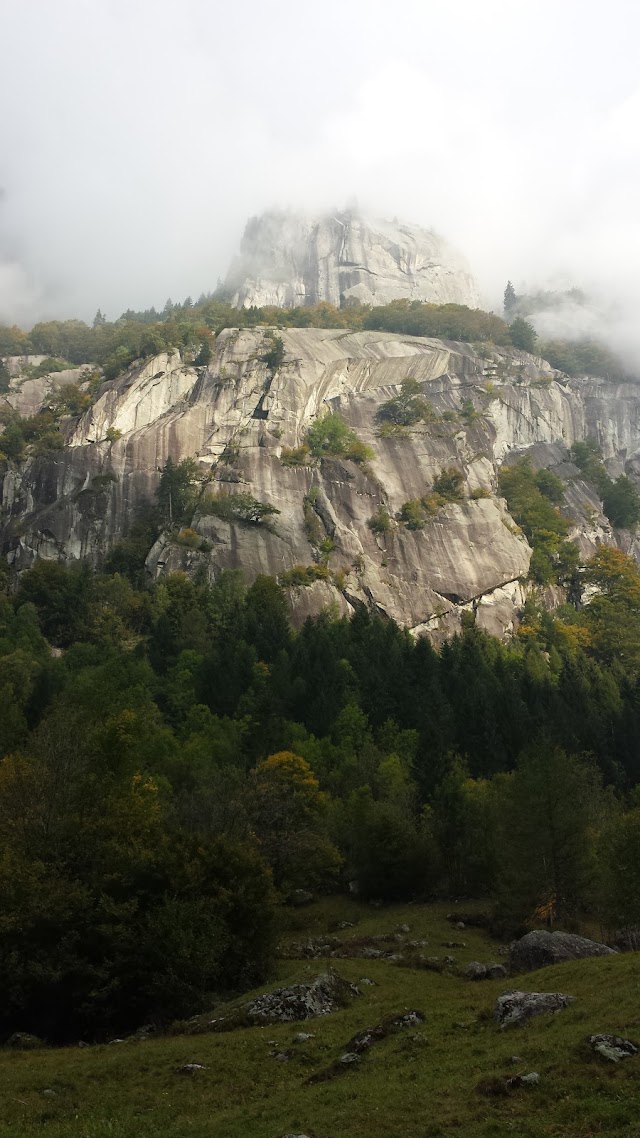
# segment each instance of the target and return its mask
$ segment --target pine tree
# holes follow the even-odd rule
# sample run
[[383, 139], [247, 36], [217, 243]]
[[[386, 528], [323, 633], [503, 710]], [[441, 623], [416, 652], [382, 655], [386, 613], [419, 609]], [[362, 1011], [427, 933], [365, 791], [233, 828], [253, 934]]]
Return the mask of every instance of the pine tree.
[[504, 309], [505, 319], [509, 321], [514, 311], [517, 300], [517, 295], [511, 281], [509, 279], [504, 291]]

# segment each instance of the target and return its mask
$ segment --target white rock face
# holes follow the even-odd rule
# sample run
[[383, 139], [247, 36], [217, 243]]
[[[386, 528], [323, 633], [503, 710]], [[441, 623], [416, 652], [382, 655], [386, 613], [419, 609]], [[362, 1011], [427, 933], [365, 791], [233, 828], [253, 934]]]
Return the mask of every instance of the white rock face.
[[246, 228], [239, 257], [232, 263], [225, 286], [236, 307], [267, 306], [289, 307], [311, 305], [324, 300], [337, 307], [349, 301], [380, 306], [398, 298], [441, 304], [451, 302], [477, 307], [479, 302], [476, 284], [464, 259], [440, 237], [428, 230], [395, 222], [366, 220], [349, 211], [315, 218], [275, 211], [250, 220]]
[[[272, 527], [231, 523], [198, 508], [189, 522], [204, 542], [203, 549], [187, 549], [163, 533], [147, 557], [149, 580], [174, 570], [204, 569], [212, 579], [224, 569], [241, 569], [250, 583], [260, 572], [278, 576], [297, 565], [309, 566], [319, 558], [304, 517], [311, 501], [319, 535], [333, 541], [327, 567], [339, 578], [288, 589], [292, 616], [299, 622], [331, 602], [344, 614], [362, 604], [438, 641], [459, 629], [465, 613], [474, 614], [478, 625], [499, 636], [512, 632], [525, 599], [531, 549], [497, 495], [498, 465], [527, 453], [535, 467], [550, 467], [566, 484], [564, 510], [584, 558], [593, 554], [599, 543], [617, 544], [640, 558], [640, 547], [630, 534], [613, 532], [594, 493], [570, 462], [567, 447], [588, 435], [598, 439], [612, 474], [640, 468], [640, 387], [593, 380], [569, 381], [540, 360], [511, 348], [493, 349], [491, 362], [477, 355], [470, 345], [388, 333], [309, 328], [282, 331], [285, 361], [273, 375], [262, 360], [271, 341], [268, 328], [222, 331], [207, 369], [184, 365], [178, 353], [150, 358], [102, 388], [94, 405], [78, 420], [68, 422], [65, 449], [8, 466], [3, 480], [0, 536], [11, 563], [20, 571], [40, 556], [64, 560], [85, 557], [100, 565], [107, 549], [127, 535], [141, 505], [152, 501], [166, 459], [196, 458], [203, 480], [203, 494], [244, 491], [277, 508]], [[366, 468], [336, 457], [308, 466], [282, 465], [283, 448], [299, 447], [313, 419], [329, 410], [337, 411], [375, 455]], [[417, 380], [438, 417], [430, 424], [418, 424], [401, 437], [381, 436], [375, 414], [407, 378]], [[447, 505], [423, 529], [411, 531], [395, 519], [404, 502], [425, 495], [442, 469], [453, 466], [463, 474], [465, 500]], [[387, 533], [374, 534], [367, 522], [382, 507], [392, 519]], [[459, 412], [464, 401], [471, 400], [477, 413], [469, 423]], [[560, 589], [546, 591], [550, 608], [564, 600]], [[230, 464], [220, 457], [231, 449], [236, 456]]]

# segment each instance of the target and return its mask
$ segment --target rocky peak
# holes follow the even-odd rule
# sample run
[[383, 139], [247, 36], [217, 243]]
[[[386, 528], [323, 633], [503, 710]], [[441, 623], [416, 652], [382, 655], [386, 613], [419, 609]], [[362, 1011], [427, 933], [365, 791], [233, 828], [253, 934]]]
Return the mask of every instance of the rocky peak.
[[394, 221], [367, 220], [352, 210], [312, 217], [283, 211], [270, 211], [249, 221], [245, 230], [240, 253], [231, 266], [225, 286], [234, 306], [241, 307], [274, 305], [281, 307], [305, 306], [325, 301], [338, 307], [346, 301], [379, 306], [400, 298], [440, 304], [452, 302], [475, 307], [479, 304], [477, 288], [466, 261], [444, 239], [431, 231]]

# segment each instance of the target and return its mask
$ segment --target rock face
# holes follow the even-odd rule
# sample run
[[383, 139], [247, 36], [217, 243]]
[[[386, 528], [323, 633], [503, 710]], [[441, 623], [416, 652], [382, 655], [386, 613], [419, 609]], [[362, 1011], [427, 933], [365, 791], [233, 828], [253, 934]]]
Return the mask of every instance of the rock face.
[[570, 960], [588, 957], [612, 955], [615, 951], [606, 945], [573, 934], [540, 930], [530, 932], [512, 945], [510, 953], [510, 965], [512, 972], [522, 972], [533, 971], [546, 966]]
[[325, 301], [337, 307], [347, 301], [380, 306], [401, 298], [444, 304], [450, 302], [478, 307], [477, 288], [464, 259], [441, 238], [430, 231], [396, 222], [367, 221], [350, 211], [315, 217], [272, 211], [250, 220], [246, 228], [239, 255], [230, 268], [225, 287], [232, 303], [238, 307], [274, 305], [280, 307], [306, 306]]
[[497, 998], [495, 1010], [495, 1018], [500, 1027], [522, 1026], [531, 1018], [542, 1014], [555, 1013], [567, 1007], [574, 1001], [575, 997], [561, 993], [547, 993], [512, 990], [504, 993]]
[[[568, 380], [540, 360], [510, 347], [477, 353], [470, 345], [388, 333], [309, 328], [281, 331], [285, 361], [273, 372], [264, 361], [275, 333], [260, 328], [220, 332], [208, 368], [183, 363], [178, 353], [150, 358], [101, 388], [92, 407], [81, 418], [65, 422], [65, 448], [6, 466], [2, 485], [1, 544], [15, 570], [27, 569], [38, 556], [65, 561], [86, 557], [99, 566], [112, 545], [127, 536], [141, 506], [152, 502], [166, 459], [195, 458], [203, 481], [201, 505], [186, 523], [200, 535], [195, 549], [183, 546], [172, 533], [163, 533], [146, 558], [149, 581], [175, 570], [203, 571], [213, 580], [224, 569], [242, 569], [248, 584], [261, 572], [277, 576], [297, 565], [309, 566], [320, 560], [319, 542], [330, 539], [326, 579], [288, 589], [292, 617], [299, 623], [331, 602], [345, 615], [361, 604], [437, 641], [459, 629], [464, 613], [475, 613], [477, 625], [498, 636], [511, 632], [524, 599], [531, 550], [497, 493], [497, 466], [526, 453], [537, 467], [548, 466], [566, 482], [565, 511], [584, 558], [593, 554], [601, 541], [638, 553], [630, 534], [614, 534], [596, 497], [569, 460], [568, 446], [590, 435], [598, 440], [612, 476], [640, 466], [640, 387], [595, 380]], [[345, 459], [327, 457], [311, 465], [286, 466], [286, 450], [300, 446], [312, 421], [328, 411], [336, 411], [375, 455], [365, 467]], [[454, 466], [463, 476], [463, 500], [446, 504], [422, 530], [411, 530], [394, 519], [404, 502], [425, 495], [442, 469]], [[405, 379], [416, 380], [437, 417], [408, 429], [405, 435], [381, 436], [376, 416], [381, 404], [398, 394]], [[225, 520], [206, 512], [207, 494], [243, 491], [279, 510], [270, 527]], [[367, 523], [382, 508], [390, 517], [388, 532], [375, 533]], [[550, 607], [563, 598], [549, 590]]]

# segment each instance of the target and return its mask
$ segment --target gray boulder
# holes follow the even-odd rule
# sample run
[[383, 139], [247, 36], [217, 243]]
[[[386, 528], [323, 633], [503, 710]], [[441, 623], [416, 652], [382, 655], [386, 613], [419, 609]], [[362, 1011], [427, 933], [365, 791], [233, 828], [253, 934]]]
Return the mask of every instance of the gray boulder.
[[609, 1060], [616, 1063], [637, 1054], [640, 1050], [640, 1045], [622, 1037], [604, 1034], [598, 1034], [589, 1036], [589, 1042], [594, 1051]]
[[477, 961], [471, 961], [464, 970], [464, 974], [466, 978], [475, 981], [485, 979], [487, 972], [485, 965]]
[[498, 997], [495, 1008], [494, 1017], [502, 1029], [512, 1026], [520, 1026], [526, 1023], [529, 1019], [542, 1014], [555, 1013], [565, 1008], [574, 1001], [575, 997], [562, 993], [529, 992], [518, 990], [509, 990]]
[[537, 930], [529, 933], [511, 945], [510, 954], [510, 966], [512, 972], [522, 972], [533, 971], [546, 966], [571, 960], [589, 957], [612, 955], [614, 950], [605, 945], [574, 934], [541, 930]]
[[614, 945], [620, 952], [633, 952], [640, 951], [640, 927], [631, 927], [619, 928], [614, 935], [613, 940]]
[[506, 978], [508, 974], [507, 970], [504, 965], [494, 962], [492, 962], [486, 965], [486, 975], [487, 979], [499, 979]]

